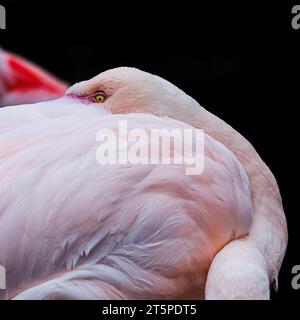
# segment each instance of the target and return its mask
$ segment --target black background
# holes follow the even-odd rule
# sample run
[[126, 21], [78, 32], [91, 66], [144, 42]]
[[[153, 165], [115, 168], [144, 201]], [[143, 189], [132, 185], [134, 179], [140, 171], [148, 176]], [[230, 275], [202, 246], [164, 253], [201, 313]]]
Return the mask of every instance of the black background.
[[296, 198], [298, 171], [298, 136], [296, 132], [298, 121], [297, 99], [299, 90], [298, 82], [300, 49], [300, 31], [293, 30], [291, 24], [293, 3], [279, 8], [275, 4], [263, 5], [219, 4], [204, 5], [201, 1], [196, 7], [187, 2], [161, 2], [145, 1], [138, 4], [101, 1], [59, 2], [47, 1], [43, 2], [15, 1], [0, 1], [7, 9], [7, 30], [0, 30], [0, 45], [37, 63], [71, 84], [91, 77], [109, 68], [120, 66], [133, 66], [161, 76], [174, 83], [196, 99], [207, 109], [223, 119], [250, 140], [276, 177], [282, 194], [289, 230], [289, 247], [279, 276], [279, 292], [271, 295], [273, 299], [300, 298], [300, 291], [293, 290], [291, 286], [291, 270], [293, 266], [300, 263], [300, 254], [298, 250], [300, 222], [296, 205]]

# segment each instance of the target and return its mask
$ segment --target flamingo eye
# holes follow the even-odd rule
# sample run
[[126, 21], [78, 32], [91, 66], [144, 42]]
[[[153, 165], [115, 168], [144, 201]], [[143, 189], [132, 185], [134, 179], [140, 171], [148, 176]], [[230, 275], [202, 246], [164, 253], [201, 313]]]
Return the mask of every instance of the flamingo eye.
[[101, 94], [102, 95], [97, 95], [94, 97], [95, 101], [95, 102], [102, 103], [105, 101], [106, 97], [105, 96]]
[[107, 98], [105, 94], [103, 93], [97, 93], [93, 98], [94, 102], [97, 103], [103, 103], [106, 99]]

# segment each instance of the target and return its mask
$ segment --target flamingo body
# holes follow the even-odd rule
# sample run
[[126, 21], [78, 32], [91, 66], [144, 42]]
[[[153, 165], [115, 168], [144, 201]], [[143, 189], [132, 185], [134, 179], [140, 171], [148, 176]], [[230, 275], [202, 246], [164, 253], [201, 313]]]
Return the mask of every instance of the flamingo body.
[[227, 243], [248, 233], [252, 222], [252, 201], [249, 181], [244, 170], [231, 151], [209, 136], [205, 135], [205, 165], [202, 175], [185, 175], [184, 165], [98, 165], [95, 156], [98, 147], [95, 138], [100, 127], [116, 130], [119, 119], [128, 121], [129, 129], [140, 127], [149, 132], [152, 127], [170, 129], [191, 127], [181, 122], [148, 114], [113, 115], [70, 100], [57, 100], [51, 102], [0, 109], [0, 192], [1, 196], [0, 217], [0, 263], [8, 268], [7, 290], [1, 292], [1, 297], [22, 299], [79, 298], [95, 299], [106, 298], [200, 298], [204, 296], [205, 281], [208, 270], [214, 256]]
[[[124, 299], [128, 298], [171, 299], [203, 298], [210, 299], [269, 299], [271, 285], [277, 286], [277, 277], [287, 246], [287, 227], [280, 194], [275, 178], [249, 142], [225, 122], [205, 110], [193, 99], [166, 80], [133, 68], [117, 68], [105, 72], [89, 80], [76, 84], [67, 91], [63, 99], [29, 105], [0, 108], [0, 264], [8, 268], [7, 290], [0, 292], [0, 299]], [[153, 128], [199, 128], [205, 131], [204, 152], [197, 151], [204, 159], [204, 171], [199, 175], [187, 176], [185, 164], [157, 165], [116, 165], [100, 164], [96, 161], [97, 147], [97, 131], [102, 128], [116, 131], [119, 120], [127, 120], [130, 129], [143, 128], [147, 133]], [[140, 144], [148, 147], [149, 140], [141, 139]]]

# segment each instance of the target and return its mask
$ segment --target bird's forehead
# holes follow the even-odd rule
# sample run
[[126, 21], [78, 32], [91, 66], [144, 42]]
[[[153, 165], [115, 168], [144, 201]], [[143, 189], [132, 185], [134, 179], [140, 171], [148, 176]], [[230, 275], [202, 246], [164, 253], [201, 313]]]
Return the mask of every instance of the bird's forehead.
[[150, 88], [160, 83], [162, 79], [159, 77], [135, 68], [124, 67], [120, 67], [105, 71], [90, 79], [91, 80], [83, 81], [75, 85], [68, 91], [74, 93], [86, 94], [99, 89], [105, 90], [109, 94], [113, 94], [119, 89], [125, 86], [128, 88], [132, 87], [136, 90]]
[[151, 74], [148, 73], [143, 71], [136, 68], [128, 67], [117, 67], [119, 68], [115, 68], [107, 70], [101, 73], [99, 76], [108, 77], [124, 78], [125, 79], [133, 77], [141, 77], [146, 76]]
[[116, 68], [105, 71], [101, 73], [92, 79], [91, 78], [92, 82], [96, 82], [100, 83], [113, 85], [117, 86], [129, 84], [148, 79], [152, 77], [154, 78], [154, 76], [150, 74], [135, 68], [123, 67], [119, 67], [121, 68]]

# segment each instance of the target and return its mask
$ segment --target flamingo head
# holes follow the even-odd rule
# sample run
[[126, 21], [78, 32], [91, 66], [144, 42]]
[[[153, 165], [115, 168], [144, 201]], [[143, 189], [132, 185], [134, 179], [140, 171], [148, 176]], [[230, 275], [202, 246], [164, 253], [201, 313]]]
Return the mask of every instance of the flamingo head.
[[196, 101], [174, 85], [158, 76], [145, 72], [135, 68], [123, 67], [108, 70], [89, 80], [78, 83], [72, 86], [66, 93], [67, 96], [78, 99], [87, 104], [93, 104], [98, 107], [102, 107], [112, 114], [141, 113], [148, 113], [160, 116], [167, 116], [179, 120], [185, 121], [188, 114], [192, 117], [193, 113], [197, 111], [200, 106]]

